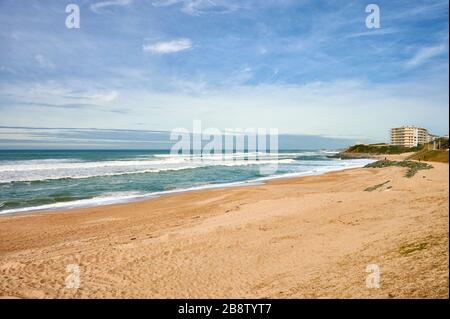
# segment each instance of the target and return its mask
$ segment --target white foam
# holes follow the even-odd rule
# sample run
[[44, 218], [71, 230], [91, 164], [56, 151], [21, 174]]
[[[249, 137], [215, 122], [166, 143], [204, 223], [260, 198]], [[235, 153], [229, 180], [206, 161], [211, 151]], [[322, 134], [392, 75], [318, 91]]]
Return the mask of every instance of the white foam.
[[41, 181], [46, 180], [64, 179], [68, 178], [77, 179], [107, 176], [113, 176], [129, 174], [156, 173], [160, 172], [190, 169], [213, 166], [243, 166], [273, 164], [273, 163], [284, 164], [293, 163], [295, 159], [280, 159], [276, 158], [254, 159], [242, 159], [236, 158], [228, 159], [224, 159], [217, 157], [196, 157], [172, 156], [159, 160], [126, 160], [94, 162], [61, 162], [43, 163], [35, 162], [32, 164], [26, 164], [22, 163], [16, 164], [0, 164], [0, 183]]
[[283, 174], [267, 176], [245, 181], [216, 184], [208, 184], [179, 189], [148, 193], [129, 192], [109, 193], [104, 194], [95, 198], [49, 204], [32, 207], [27, 207], [0, 211], [0, 214], [9, 214], [25, 212], [47, 211], [61, 209], [68, 209], [106, 205], [122, 203], [157, 197], [164, 195], [199, 190], [240, 186], [256, 185], [268, 180], [306, 176], [321, 175], [328, 172], [339, 171], [354, 168], [362, 167], [369, 163], [374, 162], [373, 160], [363, 159], [350, 160], [340, 163], [346, 165], [332, 166], [326, 166], [307, 171], [287, 173]]

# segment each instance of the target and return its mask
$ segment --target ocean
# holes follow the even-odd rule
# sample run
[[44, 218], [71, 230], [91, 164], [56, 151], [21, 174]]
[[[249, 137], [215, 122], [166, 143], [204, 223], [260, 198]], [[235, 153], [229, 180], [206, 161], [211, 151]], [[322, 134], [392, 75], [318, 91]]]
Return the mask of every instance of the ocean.
[[[197, 156], [181, 155], [171, 155], [169, 151], [127, 150], [101, 150], [69, 151], [55, 150], [11, 151], [1, 150], [0, 155], [0, 214], [83, 207], [118, 203], [155, 197], [175, 192], [261, 183], [266, 180], [275, 178], [313, 175], [350, 168], [361, 167], [372, 161], [364, 159], [344, 160], [329, 157], [337, 152], [331, 150], [305, 151], [281, 151], [276, 154], [258, 154], [258, 158], [254, 158], [247, 153], [239, 153]], [[269, 175], [261, 174], [261, 167], [278, 164], [278, 169]]]

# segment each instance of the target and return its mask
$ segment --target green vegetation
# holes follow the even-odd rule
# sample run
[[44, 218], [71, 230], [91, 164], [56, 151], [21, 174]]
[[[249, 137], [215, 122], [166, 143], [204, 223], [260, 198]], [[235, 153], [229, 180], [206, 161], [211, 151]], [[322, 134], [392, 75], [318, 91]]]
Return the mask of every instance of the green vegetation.
[[449, 163], [449, 152], [446, 150], [426, 150], [424, 149], [408, 157], [409, 160], [417, 160], [428, 161], [445, 163]]
[[400, 249], [400, 254], [403, 256], [407, 256], [413, 253], [414, 252], [424, 250], [427, 246], [428, 244], [424, 242], [425, 243], [420, 243], [403, 246]]
[[378, 154], [399, 154], [409, 152], [416, 152], [422, 149], [424, 145], [420, 145], [416, 147], [408, 148], [400, 146], [383, 144], [358, 144], [348, 148], [344, 153], [355, 153]]
[[439, 137], [441, 138], [438, 138], [433, 142], [428, 143], [431, 145], [435, 144], [438, 149], [444, 150], [449, 149], [449, 139], [444, 137]]
[[441, 148], [442, 149], [449, 149], [449, 139], [447, 138], [440, 138], [437, 140], [441, 142], [440, 146]]
[[390, 182], [389, 180], [383, 183], [378, 184], [374, 186], [366, 188], [364, 191], [371, 192], [381, 187]]
[[[449, 163], [449, 154], [448, 150], [449, 146], [449, 139], [441, 137], [436, 140], [436, 141], [410, 148], [382, 143], [376, 144], [360, 144], [354, 145], [342, 152], [331, 157], [346, 159], [359, 158], [367, 158], [374, 157], [371, 155], [387, 155], [407, 153], [415, 153], [408, 157], [407, 160], [427, 161]], [[433, 151], [432, 148], [438, 148]]]
[[379, 168], [395, 166], [408, 168], [408, 170], [404, 176], [409, 178], [414, 176], [419, 170], [429, 169], [433, 168], [431, 165], [424, 163], [413, 161], [400, 161], [380, 160], [382, 161], [377, 161], [373, 163], [371, 163], [365, 166], [367, 168]]
[[448, 153], [449, 145], [449, 139], [441, 137], [434, 141], [429, 143], [423, 148], [414, 154], [407, 158], [411, 160], [427, 161], [449, 163], [449, 151]]

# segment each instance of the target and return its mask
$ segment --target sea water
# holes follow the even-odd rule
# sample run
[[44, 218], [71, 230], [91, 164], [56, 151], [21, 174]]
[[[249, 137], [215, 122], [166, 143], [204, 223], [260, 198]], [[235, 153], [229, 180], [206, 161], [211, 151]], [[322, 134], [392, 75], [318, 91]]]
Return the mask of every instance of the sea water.
[[[259, 154], [237, 153], [196, 156], [182, 155], [173, 155], [168, 151], [107, 150], [65, 151], [59, 150], [7, 151], [0, 151], [0, 214], [41, 210], [64, 209], [117, 203], [154, 197], [170, 193], [201, 189], [260, 183], [267, 179], [321, 174], [326, 172], [363, 166], [372, 161], [364, 159], [343, 160], [329, 156], [337, 152], [330, 150], [317, 150], [281, 151], [277, 153]], [[278, 169], [270, 175], [261, 175], [261, 167], [276, 164]]]

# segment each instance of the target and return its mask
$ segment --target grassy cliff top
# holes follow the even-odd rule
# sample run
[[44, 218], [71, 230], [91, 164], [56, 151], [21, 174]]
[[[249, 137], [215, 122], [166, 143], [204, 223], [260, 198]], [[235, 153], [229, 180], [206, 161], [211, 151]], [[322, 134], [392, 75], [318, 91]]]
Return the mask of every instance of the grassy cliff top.
[[398, 154], [410, 152], [415, 152], [419, 151], [423, 149], [423, 144], [416, 147], [408, 148], [400, 146], [391, 145], [383, 144], [368, 144], [370, 145], [362, 144], [358, 144], [350, 147], [344, 153], [354, 153], [377, 154]]
[[449, 154], [448, 150], [428, 150], [424, 149], [418, 152], [407, 158], [411, 160], [416, 160], [429, 161], [436, 162], [449, 163]]

